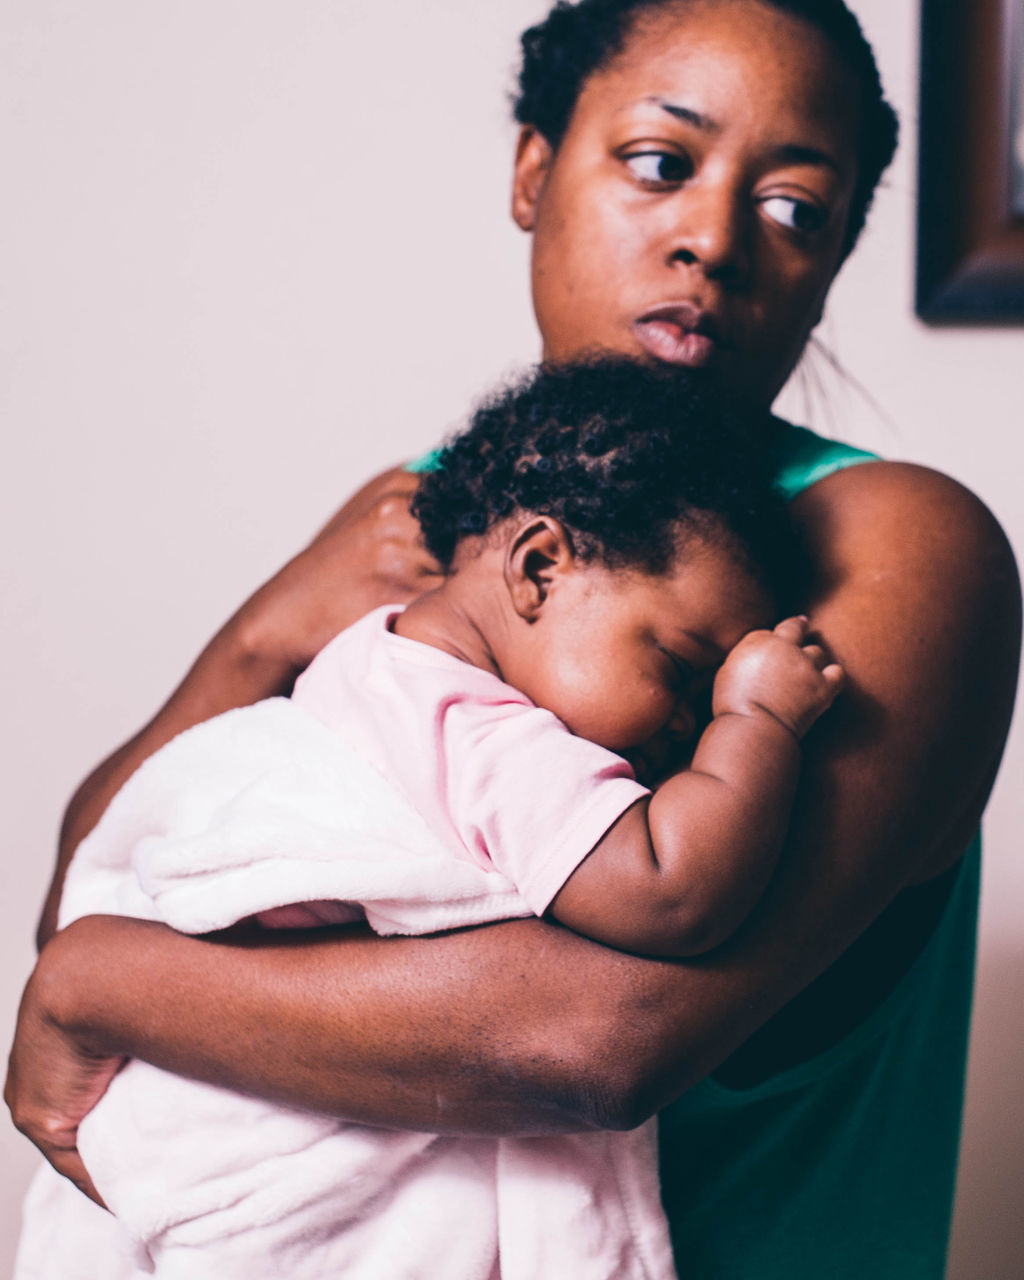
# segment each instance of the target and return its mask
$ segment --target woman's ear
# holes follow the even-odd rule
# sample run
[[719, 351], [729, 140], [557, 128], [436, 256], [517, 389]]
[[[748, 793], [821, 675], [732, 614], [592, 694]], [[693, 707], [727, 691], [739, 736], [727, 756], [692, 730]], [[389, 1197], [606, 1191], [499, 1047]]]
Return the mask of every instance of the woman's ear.
[[575, 556], [569, 534], [560, 522], [548, 516], [534, 516], [521, 526], [509, 542], [504, 565], [505, 580], [514, 611], [529, 624], [537, 620], [550, 593], [560, 577], [574, 568]]
[[520, 131], [516, 150], [512, 194], [512, 216], [518, 227], [525, 231], [532, 231], [535, 227], [537, 206], [553, 160], [553, 151], [550, 145], [534, 126], [524, 126]]

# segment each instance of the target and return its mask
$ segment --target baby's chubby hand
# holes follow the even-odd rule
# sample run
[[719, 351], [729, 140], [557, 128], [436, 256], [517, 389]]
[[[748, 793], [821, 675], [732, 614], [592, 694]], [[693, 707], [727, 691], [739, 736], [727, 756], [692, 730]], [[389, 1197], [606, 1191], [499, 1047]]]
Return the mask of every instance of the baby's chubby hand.
[[731, 651], [716, 677], [713, 689], [712, 711], [715, 716], [730, 714], [768, 714], [800, 739], [830, 706], [844, 685], [845, 677], [841, 665], [828, 661], [820, 645], [805, 642], [809, 627], [806, 617], [789, 617], [772, 629], [749, 632]]

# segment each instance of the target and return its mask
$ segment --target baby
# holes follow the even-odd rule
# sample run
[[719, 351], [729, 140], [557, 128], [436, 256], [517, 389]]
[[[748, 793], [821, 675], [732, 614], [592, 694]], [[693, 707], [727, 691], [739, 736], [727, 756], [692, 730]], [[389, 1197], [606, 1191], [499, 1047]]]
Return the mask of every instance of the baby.
[[[254, 917], [266, 927], [304, 927], [365, 917], [378, 932], [424, 932], [535, 912], [616, 948], [685, 957], [717, 947], [742, 924], [769, 882], [784, 838], [805, 733], [838, 694], [843, 673], [806, 639], [807, 620], [791, 617], [771, 629], [796, 552], [750, 424], [679, 376], [608, 360], [577, 368], [543, 369], [486, 404], [423, 480], [415, 505], [427, 545], [449, 572], [442, 586], [409, 606], [379, 609], [331, 641], [299, 681], [293, 696], [224, 715], [170, 743], [131, 779], [74, 859], [61, 922], [90, 911], [121, 910], [198, 933]], [[442, 1280], [540, 1280], [547, 1276], [674, 1277], [659, 1200], [651, 1124], [636, 1132], [501, 1140], [393, 1133], [297, 1113], [130, 1063], [81, 1129], [80, 1150], [119, 1226], [45, 1169], [31, 1195], [17, 1280], [154, 1274], [165, 1279], [432, 1277]], [[639, 783], [623, 752], [661, 761], [693, 741], [709, 690], [711, 715], [686, 766], [650, 790]]]
[[[298, 683], [293, 696], [365, 755], [462, 855], [503, 870], [534, 910], [606, 944], [641, 953], [686, 956], [711, 949], [733, 933], [764, 891], [781, 847], [800, 764], [799, 739], [836, 696], [843, 676], [817, 646], [804, 644], [807, 621], [791, 617], [769, 631], [786, 574], [794, 571], [797, 550], [753, 435], [676, 373], [664, 377], [624, 360], [543, 372], [485, 405], [424, 478], [414, 505], [428, 547], [448, 572], [443, 586], [404, 609], [380, 609], [330, 643]], [[649, 793], [615, 754], [687, 743], [695, 736], [698, 707], [717, 670], [710, 723], [698, 740], [690, 765]]]

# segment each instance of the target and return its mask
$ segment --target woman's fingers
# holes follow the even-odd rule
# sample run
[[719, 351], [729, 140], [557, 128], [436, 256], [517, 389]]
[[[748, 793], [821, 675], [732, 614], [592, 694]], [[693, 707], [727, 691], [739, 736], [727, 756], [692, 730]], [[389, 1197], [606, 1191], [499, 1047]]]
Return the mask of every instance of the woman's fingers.
[[107, 1209], [106, 1205], [87, 1171], [76, 1146], [54, 1145], [44, 1145], [32, 1138], [45, 1158], [58, 1173], [67, 1178], [85, 1195], [102, 1208]]
[[441, 583], [440, 568], [422, 544], [419, 524], [408, 509], [419, 479], [401, 470], [379, 476], [345, 505], [315, 539], [258, 592], [245, 608], [256, 611], [260, 633], [273, 636], [275, 651], [283, 652], [296, 671], [302, 669], [333, 636], [381, 604], [406, 602]]

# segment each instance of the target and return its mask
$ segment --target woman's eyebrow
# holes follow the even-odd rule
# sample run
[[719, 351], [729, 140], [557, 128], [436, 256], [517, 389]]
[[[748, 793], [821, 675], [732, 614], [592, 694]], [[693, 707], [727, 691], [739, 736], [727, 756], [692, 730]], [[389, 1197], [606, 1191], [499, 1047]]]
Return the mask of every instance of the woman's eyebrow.
[[674, 117], [692, 125], [702, 131], [715, 133], [720, 132], [721, 126], [710, 117], [693, 109], [653, 96], [645, 100], [662, 109]]
[[[817, 148], [803, 144], [789, 143], [776, 147], [772, 155], [780, 161], [791, 164], [825, 166], [839, 173], [839, 165], [828, 153]], [[721, 133], [721, 125], [712, 118], [691, 108], [653, 96], [646, 100], [674, 117], [707, 133]]]

